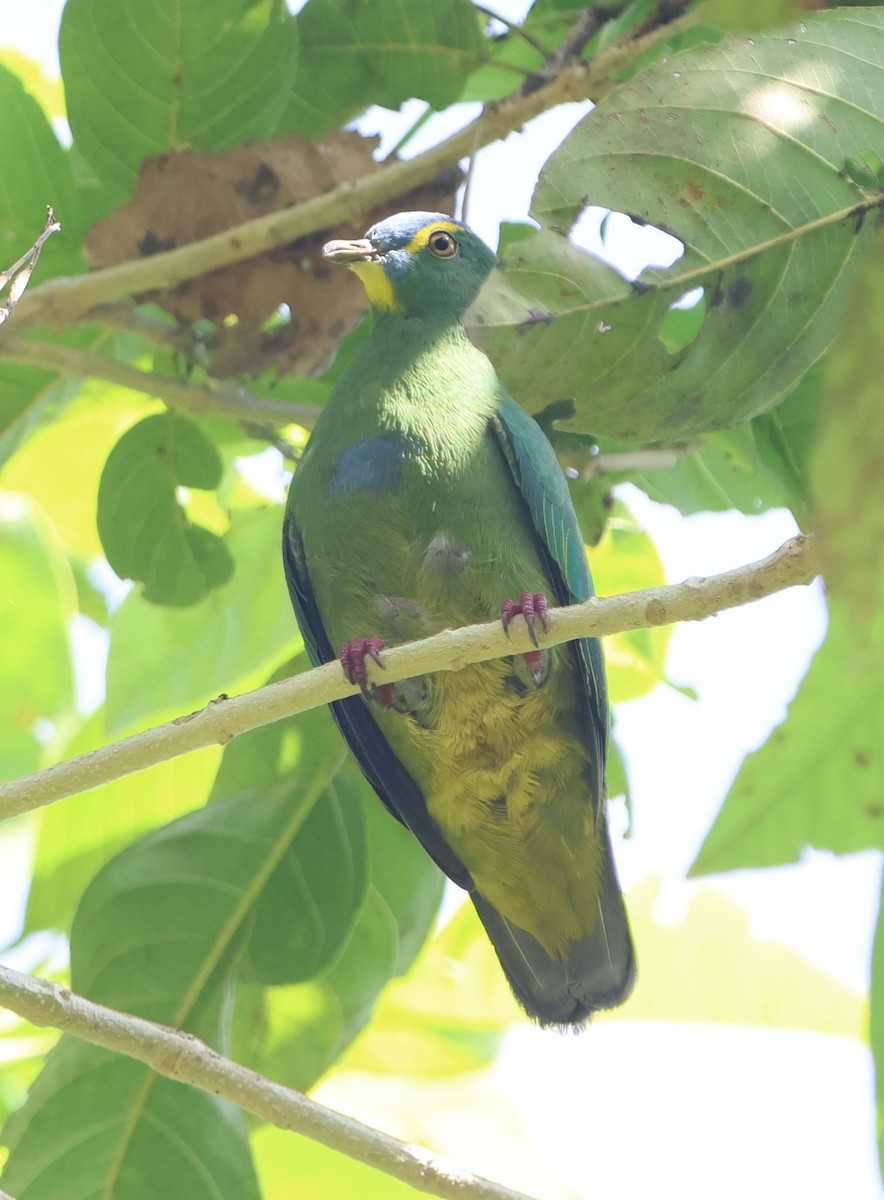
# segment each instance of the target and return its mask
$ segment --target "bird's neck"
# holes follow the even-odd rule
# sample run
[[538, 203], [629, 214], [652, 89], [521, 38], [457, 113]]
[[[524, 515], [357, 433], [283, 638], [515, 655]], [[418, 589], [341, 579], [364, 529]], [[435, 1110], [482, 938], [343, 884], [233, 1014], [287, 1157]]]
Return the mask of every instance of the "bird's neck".
[[450, 316], [405, 317], [387, 314], [375, 317], [374, 328], [349, 365], [325, 411], [325, 420], [339, 431], [337, 436], [350, 438], [380, 428], [411, 445], [416, 459], [448, 469], [455, 469], [447, 461], [455, 451], [460, 458], [468, 458], [471, 451], [485, 437], [489, 419], [500, 403], [502, 391], [491, 363], [468, 339], [459, 318]]
[[382, 357], [397, 369], [402, 369], [427, 350], [442, 350], [472, 345], [468, 341], [460, 316], [446, 313], [436, 313], [419, 316], [404, 316], [397, 313], [375, 312], [372, 333], [365, 346], [374, 350], [375, 354]]

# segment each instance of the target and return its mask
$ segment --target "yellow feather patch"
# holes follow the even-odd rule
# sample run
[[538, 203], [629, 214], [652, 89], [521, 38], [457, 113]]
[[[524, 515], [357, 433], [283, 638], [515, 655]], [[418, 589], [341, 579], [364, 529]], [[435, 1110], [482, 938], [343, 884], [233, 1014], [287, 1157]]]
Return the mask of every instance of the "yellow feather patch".
[[381, 263], [372, 261], [359, 261], [348, 264], [353, 271], [360, 277], [372, 307], [378, 310], [386, 312], [400, 312], [405, 311], [396, 299], [392, 285], [385, 272]]
[[413, 254], [425, 248], [432, 233], [442, 230], [455, 234], [462, 232], [464, 227], [456, 221], [443, 221], [431, 222], [418, 231], [405, 248], [406, 253]]

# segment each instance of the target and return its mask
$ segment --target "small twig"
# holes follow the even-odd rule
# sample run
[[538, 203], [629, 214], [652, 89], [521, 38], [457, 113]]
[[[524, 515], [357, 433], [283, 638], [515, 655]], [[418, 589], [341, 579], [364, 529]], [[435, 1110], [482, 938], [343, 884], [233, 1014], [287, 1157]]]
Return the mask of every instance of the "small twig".
[[546, 46], [521, 24], [511, 20], [482, 4], [476, 3], [474, 0], [473, 7], [481, 14], [505, 27], [512, 34], [518, 37], [531, 47], [545, 60], [551, 58], [555, 52], [551, 47]]
[[626, 6], [626, 0], [616, 0], [609, 3], [596, 3], [583, 11], [561, 43], [540, 69], [529, 77], [522, 86], [522, 95], [529, 95], [548, 85], [565, 67], [580, 58], [586, 46], [602, 26], [619, 15]]
[[0, 325], [4, 324], [12, 313], [25, 290], [39, 258], [43, 245], [50, 236], [61, 229], [61, 225], [55, 219], [54, 210], [49, 205], [43, 230], [33, 245], [17, 261], [4, 271], [0, 271], [0, 292], [9, 285], [9, 290], [6, 306], [0, 306]]
[[[231, 699], [222, 697], [198, 711], [0, 786], [0, 820], [12, 817], [208, 745], [225, 744], [244, 732], [356, 693], [359, 689], [345, 681], [338, 661]], [[593, 600], [548, 612], [548, 632], [538, 635], [541, 648], [588, 636], [601, 637], [624, 631], [702, 619], [794, 586], [809, 584], [818, 573], [811, 538], [798, 535], [766, 558], [716, 576]], [[440, 633], [420, 641], [385, 650], [384, 683], [442, 670], [460, 670], [473, 663], [529, 651], [534, 647], [522, 622], [515, 623], [506, 635], [500, 621]]]
[[118, 330], [134, 333], [154, 344], [185, 356], [189, 355], [197, 339], [191, 326], [170, 322], [146, 314], [130, 301], [122, 301], [99, 306], [90, 313], [90, 319]]
[[146, 372], [121, 361], [57, 343], [19, 338], [5, 340], [0, 346], [0, 360], [52, 369], [81, 378], [97, 378], [165, 401], [177, 407], [193, 413], [223, 413], [243, 420], [271, 422], [279, 426], [294, 423], [312, 425], [321, 410], [317, 405], [275, 400], [256, 395], [241, 387], [229, 387], [176, 380], [154, 372]]
[[410, 1145], [323, 1106], [296, 1091], [291, 1090], [229, 1060], [192, 1035], [99, 1005], [61, 986], [0, 966], [0, 1003], [36, 1025], [61, 1029], [86, 1041], [143, 1062], [160, 1075], [196, 1087], [231, 1102], [280, 1129], [297, 1132], [403, 1182], [420, 1191], [444, 1198], [478, 1200], [531, 1200], [524, 1195], [476, 1175], [419, 1147]]
[[579, 478], [584, 481], [588, 481], [599, 476], [632, 471], [673, 468], [687, 452], [696, 448], [696, 444], [679, 446], [639, 449], [615, 453], [599, 454], [588, 459], [584, 467], [578, 471]]
[[665, 28], [682, 17], [691, 6], [694, 0], [660, 0], [657, 6], [646, 18], [630, 31], [629, 36], [630, 40], [639, 40], [657, 30]]

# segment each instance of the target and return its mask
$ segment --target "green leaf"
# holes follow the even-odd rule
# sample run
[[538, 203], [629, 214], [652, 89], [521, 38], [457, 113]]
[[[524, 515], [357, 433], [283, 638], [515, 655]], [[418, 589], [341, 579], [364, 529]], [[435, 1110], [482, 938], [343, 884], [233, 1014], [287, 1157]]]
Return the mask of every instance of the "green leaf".
[[387, 989], [367, 1029], [342, 1059], [341, 1069], [391, 1074], [447, 1076], [485, 1068], [496, 1058], [504, 1032], [523, 1018], [512, 996], [496, 956], [471, 903], [465, 902], [421, 954], [410, 973]]
[[281, 507], [270, 507], [235, 514], [225, 541], [237, 568], [229, 584], [212, 591], [202, 602], [187, 609], [172, 609], [150, 604], [132, 591], [113, 617], [107, 671], [107, 725], [110, 733], [174, 717], [200, 707], [221, 693], [232, 694], [259, 686], [276, 666], [292, 656], [299, 638], [284, 580], [280, 551]]
[[[431, 927], [439, 907], [444, 885], [443, 876], [409, 831], [389, 815], [363, 780], [360, 787], [368, 847], [369, 881], [364, 903], [342, 955], [322, 977], [293, 988], [270, 990], [263, 1002], [248, 1009], [248, 998], [240, 988], [241, 1028], [254, 1043], [242, 1053], [251, 1066], [296, 1089], [307, 1090], [330, 1068], [370, 1018], [381, 991], [391, 979], [410, 968]], [[360, 776], [351, 762], [340, 775]]]
[[299, 1194], [312, 1200], [340, 1200], [344, 1197], [356, 1197], [360, 1200], [416, 1200], [422, 1193], [382, 1171], [362, 1163], [305, 1136], [265, 1125], [257, 1131], [252, 1141], [264, 1200], [291, 1200], [294, 1179]]
[[54, 275], [82, 270], [83, 264], [75, 231], [78, 204], [68, 161], [41, 106], [12, 71], [0, 63], [0, 160], [4, 165], [0, 193], [1, 271], [11, 265], [34, 243], [43, 228], [48, 206], [53, 206], [63, 230], [49, 239], [42, 250], [33, 283]]
[[[323, 740], [305, 728], [299, 759], [284, 783], [209, 805], [142, 839], [102, 868], [83, 896], [71, 932], [71, 987], [95, 1001], [194, 1032], [220, 1047], [229, 1017], [224, 993], [252, 928], [256, 905], [326, 789], [333, 783], [340, 757], [329, 759]], [[3, 1182], [28, 1200], [94, 1194], [248, 1198], [257, 1196], [242, 1115], [204, 1093], [162, 1080], [138, 1064], [64, 1038], [6, 1131], [11, 1153]]]
[[234, 564], [226, 545], [209, 530], [189, 522], [177, 498], [177, 486], [212, 489], [220, 483], [223, 465], [217, 449], [194, 422], [171, 411], [147, 417], [124, 434], [109, 455], [102, 474], [98, 497], [97, 527], [109, 563], [120, 577], [144, 582], [143, 598], [153, 603], [185, 607], [199, 602], [212, 590], [229, 581]]
[[[82, 385], [79, 379], [48, 370], [15, 364], [0, 360], [0, 389], [4, 401], [0, 408], [0, 466], [4, 465], [27, 441], [32, 434], [55, 419], [80, 392]], [[106, 335], [97, 332], [95, 327], [84, 326], [65, 329], [51, 339], [57, 343], [78, 349], [97, 349], [107, 340]]]
[[[480, 298], [475, 335], [494, 360], [506, 386], [534, 414], [564, 397], [574, 397], [575, 410], [558, 421], [561, 428], [632, 441], [667, 440], [734, 425], [771, 408], [788, 395], [828, 347], [850, 285], [856, 256], [866, 252], [867, 237], [859, 232], [853, 207], [872, 198], [845, 173], [845, 160], [879, 144], [878, 98], [884, 85], [884, 11], [852, 9], [821, 13], [784, 32], [697, 46], [643, 71], [600, 103], [555, 152], [544, 168], [531, 209], [544, 231], [510, 249], [498, 292], [510, 284], [509, 302]], [[564, 239], [590, 201], [664, 228], [684, 243], [684, 256], [668, 271], [648, 270], [634, 287], [570, 247]], [[705, 311], [698, 335], [674, 355], [667, 343], [670, 306], [699, 285], [705, 289]]]
[[438, 111], [456, 102], [469, 72], [478, 64], [484, 47], [476, 11], [466, 0], [399, 0], [393, 5], [354, 4], [346, 0], [310, 0], [298, 17], [302, 54], [288, 106], [280, 124], [280, 131], [296, 129], [312, 137], [321, 136], [373, 103], [396, 110], [405, 100], [414, 97], [426, 100]]
[[820, 435], [812, 461], [814, 526], [819, 531], [822, 566], [829, 594], [843, 597], [858, 621], [868, 621], [881, 607], [881, 583], [884, 578], [884, 406], [880, 392], [884, 375], [884, 348], [880, 334], [884, 317], [884, 236], [878, 233], [862, 266], [860, 277], [848, 305], [839, 335], [827, 365], [820, 417]]
[[681, 1021], [729, 1023], [808, 1031], [864, 1039], [866, 1022], [865, 998], [830, 976], [790, 947], [754, 937], [745, 909], [709, 885], [692, 888], [684, 918], [676, 925], [660, 920], [656, 913], [665, 888], [661, 875], [652, 875], [628, 893], [626, 900], [635, 942], [641, 956], [641, 969], [633, 995], [623, 1007], [603, 1015], [606, 1021]]
[[[590, 559], [597, 594], [607, 596], [656, 586], [665, 582], [665, 573], [655, 546], [648, 534], [639, 529], [621, 504], [617, 504], [602, 539], [592, 551]], [[611, 703], [620, 703], [647, 694], [660, 682], [668, 682], [665, 672], [665, 658], [672, 631], [672, 626], [629, 631], [603, 639]]]
[[[156, 1076], [138, 1062], [67, 1037], [51, 1052], [26, 1104], [7, 1123], [3, 1134], [11, 1152], [2, 1177], [3, 1189], [12, 1189], [17, 1200], [70, 1200], [70, 1196], [158, 1197], [187, 1196], [189, 1200], [261, 1200], [250, 1156], [245, 1122], [240, 1111], [208, 1094]], [[133, 1111], [139, 1119], [129, 1126]]]
[[[345, 774], [341, 773], [329, 784], [266, 882], [254, 911], [242, 967], [244, 978], [269, 985], [292, 984], [312, 978], [332, 965], [350, 934], [356, 913], [361, 908], [367, 884], [365, 835], [357, 786]], [[225, 751], [210, 799], [249, 795], [255, 800], [297, 778], [298, 766], [308, 754], [323, 753], [331, 762], [343, 757], [344, 747], [328, 713], [321, 710], [258, 729], [233, 741]]]
[[859, 627], [840, 603], [832, 605], [828, 635], [815, 657], [783, 724], [774, 730], [762, 748], [747, 757], [690, 871], [694, 875], [749, 867], [768, 866], [796, 861], [807, 845], [844, 854], [871, 847], [884, 848], [884, 756], [880, 734], [884, 724], [884, 616]]
[[99, 0], [68, 0], [64, 7], [59, 44], [70, 122], [78, 152], [118, 204], [130, 197], [142, 159], [178, 148], [222, 149], [274, 134], [294, 79], [297, 62], [297, 29], [282, 0], [176, 0], [172, 3], [150, 0], [127, 6]]
[[[142, 835], [204, 804], [221, 758], [221, 748], [213, 746], [157, 765], [90, 790], [79, 797], [75, 804], [55, 804], [39, 811], [39, 831], [26, 916], [26, 933], [42, 929], [68, 929], [78, 902], [88, 882], [110, 857]], [[103, 710], [96, 712], [64, 749], [64, 757], [71, 758], [107, 744]]]
[[71, 715], [74, 705], [73, 674], [67, 624], [75, 610], [75, 591], [70, 569], [39, 512], [23, 495], [0, 492], [0, 612], [2, 616], [2, 653], [0, 657], [0, 780], [10, 780], [43, 766], [46, 742], [56, 731], [51, 727]]
[[[52, 522], [57, 536], [69, 553], [90, 561], [104, 554], [96, 525], [99, 483], [107, 457], [124, 432], [149, 410], [144, 396], [94, 379], [80, 384], [71, 383], [72, 397], [64, 406], [53, 405], [53, 411], [34, 394], [31, 414], [34, 419], [34, 430], [4, 466], [0, 478], [4, 486], [28, 492], [41, 507]], [[70, 468], [76, 462], [76, 486], [72, 486]], [[54, 378], [47, 373], [34, 372], [46, 378]], [[0, 365], [0, 384], [2, 388], [3, 369]], [[58, 393], [62, 389], [57, 387], [49, 390]]]

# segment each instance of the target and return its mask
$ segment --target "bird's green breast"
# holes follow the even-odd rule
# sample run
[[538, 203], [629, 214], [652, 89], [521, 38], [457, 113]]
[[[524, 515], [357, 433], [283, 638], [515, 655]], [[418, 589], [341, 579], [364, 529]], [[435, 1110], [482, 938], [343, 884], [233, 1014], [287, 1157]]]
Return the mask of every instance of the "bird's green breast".
[[[501, 401], [500, 386], [488, 361], [470, 345], [460, 328], [415, 328], [409, 340], [397, 321], [386, 338], [382, 319], [330, 399], [295, 475], [291, 499], [318, 608], [332, 647], [368, 634], [396, 645], [447, 628], [499, 618], [502, 602], [526, 590], [554, 594], [540, 546], [514, 478], [489, 424]], [[375, 721], [423, 791], [431, 815], [488, 900], [558, 956], [593, 926], [600, 853], [592, 834], [593, 808], [584, 774], [591, 771], [585, 744], [577, 662], [569, 646], [550, 651], [547, 682], [537, 688], [518, 656], [396, 685], [393, 710], [373, 704]], [[566, 875], [576, 893], [556, 902]]]

